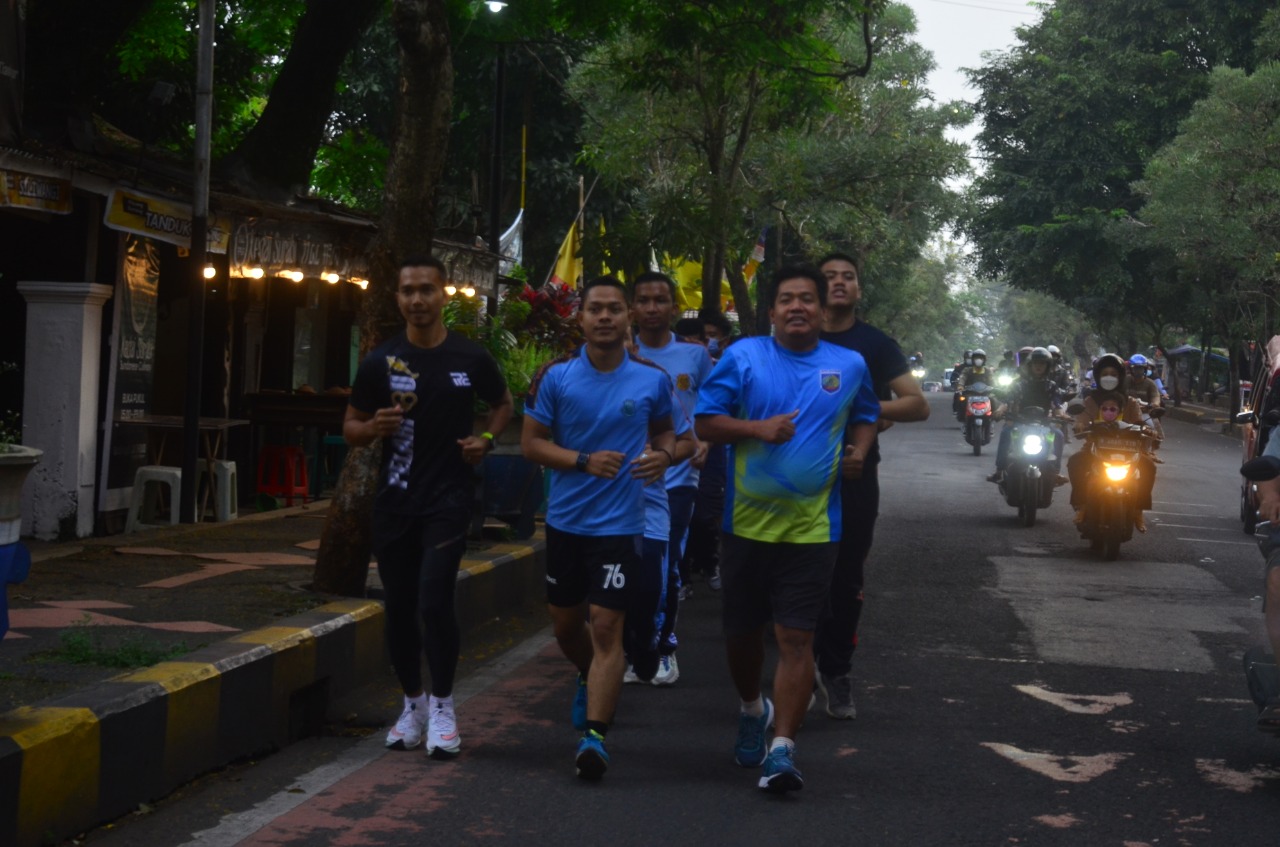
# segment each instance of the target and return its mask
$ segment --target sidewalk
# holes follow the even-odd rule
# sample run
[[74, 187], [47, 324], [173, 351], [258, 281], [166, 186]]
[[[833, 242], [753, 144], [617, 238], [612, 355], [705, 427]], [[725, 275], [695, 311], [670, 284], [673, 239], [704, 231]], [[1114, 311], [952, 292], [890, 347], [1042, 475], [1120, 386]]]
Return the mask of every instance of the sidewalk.
[[[329, 703], [386, 673], [381, 586], [371, 565], [368, 600], [314, 594], [309, 587], [328, 501], [308, 505], [240, 517], [227, 523], [205, 523], [67, 543], [30, 542], [33, 564], [27, 582], [8, 586], [11, 629], [0, 644], [0, 844], [22, 847], [60, 840], [159, 797], [201, 773], [297, 740], [319, 724]], [[540, 534], [526, 543], [492, 543], [468, 551], [458, 581], [457, 608], [463, 631], [524, 608], [542, 596], [542, 542]], [[139, 661], [147, 666], [134, 670], [121, 669]]]
[[1201, 425], [1214, 424], [1228, 424], [1229, 412], [1229, 398], [1225, 398], [1215, 406], [1206, 404], [1185, 401], [1179, 406], [1174, 406], [1171, 400], [1165, 404], [1168, 416], [1174, 419]]

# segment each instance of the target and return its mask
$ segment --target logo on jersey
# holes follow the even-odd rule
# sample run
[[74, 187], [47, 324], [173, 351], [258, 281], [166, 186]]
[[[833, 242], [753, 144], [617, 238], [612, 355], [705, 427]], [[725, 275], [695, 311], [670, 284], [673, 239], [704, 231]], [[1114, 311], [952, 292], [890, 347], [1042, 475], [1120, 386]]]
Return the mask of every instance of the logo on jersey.
[[399, 374], [407, 376], [414, 380], [419, 379], [419, 374], [412, 372], [409, 368], [406, 362], [394, 356], [387, 356], [388, 374]]
[[839, 371], [827, 371], [825, 370], [820, 373], [821, 386], [824, 392], [829, 393], [835, 393], [840, 389], [841, 383], [841, 376]]
[[624, 416], [630, 417], [636, 415], [637, 407], [635, 401], [631, 399], [627, 399], [622, 403], [621, 412]]
[[[410, 470], [413, 460], [415, 421], [407, 415], [398, 431], [388, 439], [385, 449], [389, 449], [391, 454], [386, 470], [388, 487], [407, 491]], [[404, 361], [393, 356], [386, 356], [391, 403], [400, 407], [406, 414], [418, 403], [417, 386], [418, 374], [412, 372]]]
[[682, 373], [677, 375], [676, 382], [676, 388], [681, 391], [689, 391], [692, 387], [692, 379], [690, 375]]
[[450, 372], [450, 377], [454, 386], [459, 387], [471, 387], [471, 383], [468, 374], [464, 372]]

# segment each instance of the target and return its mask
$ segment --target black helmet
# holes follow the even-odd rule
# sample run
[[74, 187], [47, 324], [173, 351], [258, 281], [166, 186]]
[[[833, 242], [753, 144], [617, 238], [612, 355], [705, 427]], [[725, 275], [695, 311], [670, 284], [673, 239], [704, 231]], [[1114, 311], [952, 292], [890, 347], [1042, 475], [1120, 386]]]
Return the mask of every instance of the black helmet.
[[1040, 361], [1050, 365], [1052, 362], [1052, 356], [1049, 350], [1044, 347], [1036, 347], [1031, 352], [1027, 360], [1032, 363]]
[[1126, 362], [1117, 354], [1108, 353], [1097, 358], [1093, 364], [1093, 380], [1102, 389], [1100, 371], [1105, 368], [1113, 369], [1118, 375], [1119, 380], [1117, 385], [1112, 389], [1123, 393], [1127, 390], [1128, 384]]

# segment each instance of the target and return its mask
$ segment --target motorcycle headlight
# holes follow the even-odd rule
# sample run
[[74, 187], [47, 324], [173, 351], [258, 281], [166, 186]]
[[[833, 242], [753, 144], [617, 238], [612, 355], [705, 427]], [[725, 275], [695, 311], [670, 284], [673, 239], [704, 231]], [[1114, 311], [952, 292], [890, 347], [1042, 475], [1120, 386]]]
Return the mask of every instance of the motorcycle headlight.
[[919, 379], [923, 379], [926, 375], [926, 371], [923, 369], [913, 369], [911, 372], [913, 377]]
[[1033, 434], [1025, 436], [1022, 442], [1022, 451], [1028, 455], [1036, 455], [1042, 452], [1043, 448], [1043, 441], [1041, 437]]
[[1014, 380], [1014, 376], [1007, 374], [1002, 374], [997, 377], [997, 384], [1002, 387], [1006, 387], [1012, 384]]
[[1112, 481], [1120, 481], [1126, 478], [1129, 472], [1129, 464], [1113, 464], [1105, 463], [1104, 468], [1105, 474], [1108, 479]]

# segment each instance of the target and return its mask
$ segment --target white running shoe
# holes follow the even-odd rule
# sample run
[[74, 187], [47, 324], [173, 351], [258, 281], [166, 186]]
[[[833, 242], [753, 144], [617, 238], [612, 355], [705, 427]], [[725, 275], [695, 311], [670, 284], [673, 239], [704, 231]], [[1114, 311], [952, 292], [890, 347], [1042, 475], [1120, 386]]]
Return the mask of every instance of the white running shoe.
[[623, 679], [623, 684], [639, 684], [643, 682], [636, 674], [632, 665], [628, 663]]
[[679, 673], [678, 664], [674, 654], [661, 656], [659, 663], [657, 672], [652, 680], [652, 684], [656, 686], [669, 686], [674, 684], [679, 678]]
[[385, 744], [389, 749], [408, 750], [413, 749], [422, 744], [428, 721], [425, 709], [418, 709], [416, 705], [406, 698], [404, 710], [395, 724], [388, 733]]
[[433, 758], [454, 758], [460, 753], [461, 741], [455, 714], [451, 703], [436, 701], [429, 714], [426, 745], [427, 753]]

